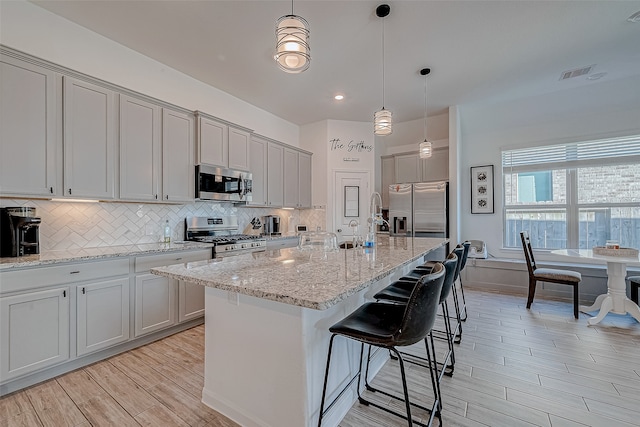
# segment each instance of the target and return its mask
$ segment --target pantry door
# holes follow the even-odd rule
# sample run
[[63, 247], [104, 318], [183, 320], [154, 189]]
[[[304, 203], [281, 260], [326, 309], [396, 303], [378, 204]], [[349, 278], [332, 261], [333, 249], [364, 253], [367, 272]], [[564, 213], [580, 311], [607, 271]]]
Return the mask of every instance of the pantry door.
[[333, 216], [333, 230], [338, 236], [339, 240], [351, 240], [355, 229], [348, 225], [353, 220], [358, 221], [359, 225], [358, 234], [364, 238], [367, 232], [367, 220], [369, 216], [369, 201], [371, 193], [370, 186], [370, 172], [366, 171], [337, 171], [334, 173]]

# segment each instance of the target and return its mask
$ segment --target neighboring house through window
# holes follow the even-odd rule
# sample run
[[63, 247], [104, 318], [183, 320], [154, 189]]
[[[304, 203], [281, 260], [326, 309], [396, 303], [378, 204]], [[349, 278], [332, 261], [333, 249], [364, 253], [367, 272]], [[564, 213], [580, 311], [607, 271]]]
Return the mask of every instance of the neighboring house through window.
[[616, 240], [624, 247], [640, 247], [640, 135], [538, 147], [502, 150], [504, 200], [504, 247], [520, 247], [519, 233], [524, 230], [529, 231], [533, 248], [555, 249], [568, 248], [590, 249], [594, 246], [604, 246], [606, 240]]

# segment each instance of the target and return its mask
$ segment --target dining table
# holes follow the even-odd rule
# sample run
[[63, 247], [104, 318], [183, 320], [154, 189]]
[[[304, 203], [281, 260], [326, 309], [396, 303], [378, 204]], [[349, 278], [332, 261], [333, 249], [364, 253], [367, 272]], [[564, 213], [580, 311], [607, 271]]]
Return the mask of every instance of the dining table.
[[596, 315], [588, 320], [588, 325], [593, 325], [597, 324], [609, 313], [614, 313], [624, 315], [628, 313], [640, 323], [640, 307], [633, 301], [627, 297], [626, 290], [626, 282], [627, 266], [640, 266], [640, 255], [631, 256], [603, 255], [595, 253], [590, 249], [562, 249], [551, 251], [551, 254], [560, 259], [576, 262], [585, 263], [607, 264], [607, 293], [599, 295], [595, 300], [593, 304], [589, 306], [581, 305], [579, 308], [581, 312], [588, 313], [599, 311]]

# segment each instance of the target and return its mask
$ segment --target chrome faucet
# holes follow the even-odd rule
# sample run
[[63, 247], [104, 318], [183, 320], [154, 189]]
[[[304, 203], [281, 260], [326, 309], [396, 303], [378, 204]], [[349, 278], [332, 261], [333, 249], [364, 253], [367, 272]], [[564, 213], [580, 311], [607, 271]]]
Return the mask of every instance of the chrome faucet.
[[367, 236], [365, 240], [365, 246], [374, 246], [376, 238], [376, 225], [381, 225], [388, 222], [383, 219], [382, 214], [382, 204], [381, 195], [377, 192], [372, 192], [370, 200], [370, 209], [368, 221], [368, 228], [369, 228]]

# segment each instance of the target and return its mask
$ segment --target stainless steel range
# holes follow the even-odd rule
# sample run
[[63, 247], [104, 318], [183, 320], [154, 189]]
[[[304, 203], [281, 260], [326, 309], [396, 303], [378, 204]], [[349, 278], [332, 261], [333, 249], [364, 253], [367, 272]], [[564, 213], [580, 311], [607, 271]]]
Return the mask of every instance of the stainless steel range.
[[262, 236], [242, 234], [237, 234], [238, 224], [236, 216], [227, 216], [225, 217], [187, 217], [185, 220], [185, 240], [190, 241], [196, 241], [206, 243], [213, 243], [213, 257], [218, 257], [236, 255], [246, 253], [266, 250], [266, 239]]

